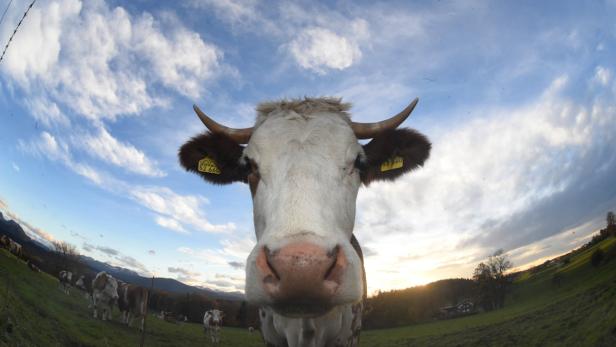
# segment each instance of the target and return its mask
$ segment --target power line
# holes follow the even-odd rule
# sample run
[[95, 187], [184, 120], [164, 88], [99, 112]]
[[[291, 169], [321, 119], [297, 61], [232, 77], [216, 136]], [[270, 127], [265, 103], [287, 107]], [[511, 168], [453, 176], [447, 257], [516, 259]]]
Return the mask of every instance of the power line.
[[36, 1], [37, 0], [33, 0], [32, 2], [26, 10], [24, 14], [19, 22], [16, 27], [5, 46], [1, 56], [0, 57], [0, 64], [14, 36], [19, 28], [21, 24]]
[[5, 15], [13, 0], [10, 0], [5, 9], [3, 13], [1, 18], [0, 19], [0, 24], [1, 24], [5, 16]]

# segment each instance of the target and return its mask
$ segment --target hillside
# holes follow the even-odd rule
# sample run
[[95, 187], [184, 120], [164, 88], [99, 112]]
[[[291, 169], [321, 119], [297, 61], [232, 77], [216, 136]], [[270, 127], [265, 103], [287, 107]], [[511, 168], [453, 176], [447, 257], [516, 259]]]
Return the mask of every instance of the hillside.
[[[393, 329], [369, 330], [362, 332], [361, 346], [525, 346], [529, 345], [554, 346], [616, 346], [616, 258], [597, 267], [590, 265], [591, 254], [599, 248], [607, 252], [616, 250], [616, 238], [610, 238], [584, 250], [572, 253], [568, 262], [551, 262], [549, 266], [537, 267], [518, 274], [504, 309], [460, 318], [414, 325]], [[121, 346], [136, 345], [139, 337], [135, 329], [129, 329], [119, 324], [117, 309], [112, 323], [93, 320], [82, 296], [74, 290], [69, 297], [57, 290], [57, 280], [50, 275], [30, 272], [23, 262], [0, 249], [0, 302], [3, 308], [0, 312], [0, 331], [4, 332], [8, 317], [13, 323], [13, 333], [0, 335], [0, 346], [50, 345], [55, 346]], [[150, 316], [148, 322], [146, 346], [180, 345], [185, 346], [201, 346], [207, 344], [199, 324], [170, 324]], [[222, 346], [261, 346], [259, 334], [249, 334], [246, 329], [224, 328]], [[554, 279], [556, 274], [561, 278], [557, 283]]]
[[[99, 346], [103, 347], [120, 346], [137, 346], [140, 338], [136, 328], [128, 328], [119, 323], [119, 312], [115, 309], [113, 322], [103, 322], [91, 318], [91, 310], [87, 308], [87, 302], [79, 291], [73, 289], [68, 297], [58, 289], [58, 280], [44, 273], [36, 273], [29, 270], [23, 261], [17, 259], [3, 249], [0, 250], [0, 346], [85, 346]], [[184, 323], [168, 323], [149, 315], [146, 325], [146, 346], [200, 346], [207, 345], [206, 337], [200, 324]], [[224, 346], [248, 347], [261, 345], [259, 334], [249, 334], [247, 330], [225, 327], [222, 331], [221, 335]], [[11, 322], [12, 328], [10, 333], [7, 332], [7, 321]]]
[[[6, 235], [22, 245], [26, 253], [38, 259], [37, 265], [43, 269], [46, 268], [42, 264], [51, 260], [54, 256], [53, 252], [43, 245], [30, 238], [19, 223], [13, 220], [5, 219], [0, 211], [0, 235]], [[177, 294], [198, 293], [203, 294], [213, 299], [218, 299], [236, 301], [240, 301], [244, 299], [243, 294], [238, 292], [223, 292], [201, 287], [190, 286], [171, 278], [155, 278], [155, 285], [156, 289]], [[141, 276], [135, 272], [121, 267], [113, 266], [84, 255], [80, 256], [81, 262], [89, 268], [89, 271], [96, 272], [105, 271], [109, 273], [113, 276], [123, 281], [140, 285], [146, 287], [150, 287], [151, 282], [151, 278]], [[46, 269], [52, 273], [56, 273], [60, 270], [54, 269], [55, 270]]]
[[[489, 312], [461, 318], [391, 329], [373, 330], [362, 332], [362, 346], [529, 346], [616, 346], [616, 258], [596, 268], [590, 264], [591, 255], [598, 248], [606, 251], [616, 252], [616, 238], [612, 237], [582, 251], [572, 252], [568, 264], [554, 262], [538, 271], [530, 269], [519, 274], [509, 295], [504, 309]], [[555, 281], [555, 277], [560, 277], [560, 281]]]

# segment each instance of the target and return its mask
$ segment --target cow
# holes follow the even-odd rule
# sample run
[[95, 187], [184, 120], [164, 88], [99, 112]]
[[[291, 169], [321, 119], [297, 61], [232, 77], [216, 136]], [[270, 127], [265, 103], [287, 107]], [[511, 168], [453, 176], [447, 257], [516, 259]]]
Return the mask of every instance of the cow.
[[205, 312], [204, 314], [203, 323], [205, 332], [209, 337], [211, 342], [216, 345], [220, 343], [220, 331], [222, 324], [222, 319], [224, 316], [223, 312], [217, 309], [213, 309]]
[[59, 287], [65, 294], [69, 295], [69, 291], [72, 281], [72, 272], [65, 270], [63, 270], [59, 272], [58, 280], [59, 278]]
[[117, 280], [110, 275], [103, 271], [98, 273], [92, 282], [93, 298], [93, 316], [96, 320], [98, 317], [98, 309], [102, 310], [101, 318], [103, 321], [112, 318], [113, 307], [118, 299], [118, 295], [117, 291], [118, 285]]
[[254, 333], [254, 327], [250, 326], [248, 327], [248, 331], [250, 334]]
[[[423, 165], [429, 156], [431, 144], [423, 134], [411, 129], [398, 127], [411, 114], [419, 99], [413, 100], [403, 111], [388, 119], [374, 123], [358, 123], [351, 120], [349, 113], [350, 105], [336, 98], [304, 98], [262, 103], [257, 106], [257, 120], [252, 128], [235, 129], [224, 126], [208, 116], [195, 105], [193, 109], [209, 131], [197, 135], [181, 146], [179, 153], [180, 165], [213, 184], [247, 183], [252, 196], [254, 225], [257, 242], [247, 258], [245, 292], [247, 301], [260, 307], [261, 334], [268, 346], [358, 346], [363, 305], [367, 290], [361, 247], [353, 233], [356, 197], [361, 184], [367, 185], [375, 181], [390, 181]], [[371, 140], [363, 145], [357, 140]]]
[[77, 280], [75, 284], [76, 287], [84, 292], [84, 295], [89, 304], [88, 303], [88, 308], [92, 308], [93, 306], [92, 280], [91, 276], [81, 275]]
[[9, 248], [10, 252], [17, 257], [20, 258], [22, 257], [22, 245], [17, 242], [9, 238], [9, 243], [10, 241]]
[[141, 318], [140, 330], [143, 331], [144, 327], [145, 319], [147, 313], [148, 295], [148, 291], [146, 288], [132, 284], [124, 283], [118, 286], [118, 305], [119, 309], [122, 314], [122, 322], [130, 327], [132, 324], [133, 319], [138, 318], [137, 319]]
[[0, 246], [6, 249], [9, 249], [10, 247], [10, 238], [6, 235], [1, 235], [0, 238]]

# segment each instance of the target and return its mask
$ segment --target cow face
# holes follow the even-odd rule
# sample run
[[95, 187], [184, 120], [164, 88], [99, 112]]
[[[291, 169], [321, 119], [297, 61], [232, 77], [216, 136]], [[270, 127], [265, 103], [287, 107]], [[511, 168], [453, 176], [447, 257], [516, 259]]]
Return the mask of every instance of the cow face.
[[[424, 136], [412, 130], [395, 128], [408, 116], [416, 104], [416, 100], [404, 111], [383, 123], [361, 124], [351, 122], [347, 113], [350, 105], [342, 103], [337, 99], [307, 99], [303, 100], [261, 104], [258, 108], [258, 120], [252, 129], [232, 130], [212, 121], [196, 108], [197, 113], [212, 132], [195, 137], [180, 149], [180, 162], [186, 169], [197, 173], [210, 182], [220, 184], [242, 181], [249, 184], [253, 199], [253, 212], [257, 244], [247, 259], [246, 274], [246, 296], [252, 303], [268, 305], [281, 314], [294, 317], [308, 317], [322, 315], [337, 305], [360, 301], [364, 294], [363, 265], [357, 248], [351, 244], [355, 215], [355, 203], [359, 186], [377, 180], [395, 179], [402, 174], [423, 164], [429, 154], [430, 144]], [[357, 138], [373, 138], [370, 142], [362, 146]]]

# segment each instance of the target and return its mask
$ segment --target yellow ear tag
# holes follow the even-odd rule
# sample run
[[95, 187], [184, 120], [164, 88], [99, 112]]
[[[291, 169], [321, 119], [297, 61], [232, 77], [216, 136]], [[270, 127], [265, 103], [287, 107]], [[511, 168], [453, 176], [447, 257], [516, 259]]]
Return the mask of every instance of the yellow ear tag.
[[396, 156], [382, 163], [380, 167], [380, 171], [383, 172], [401, 168], [403, 167], [403, 158], [398, 156]]
[[221, 172], [216, 163], [212, 158], [206, 156], [198, 162], [198, 171], [201, 172], [214, 174], [218, 175], [222, 173]]

